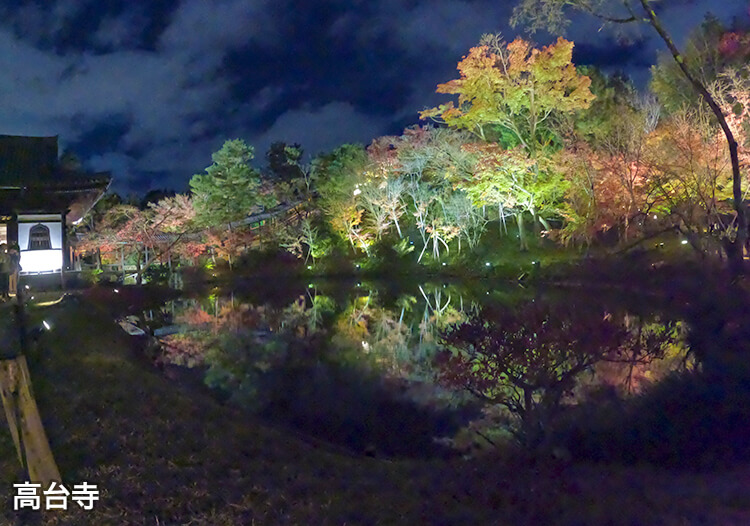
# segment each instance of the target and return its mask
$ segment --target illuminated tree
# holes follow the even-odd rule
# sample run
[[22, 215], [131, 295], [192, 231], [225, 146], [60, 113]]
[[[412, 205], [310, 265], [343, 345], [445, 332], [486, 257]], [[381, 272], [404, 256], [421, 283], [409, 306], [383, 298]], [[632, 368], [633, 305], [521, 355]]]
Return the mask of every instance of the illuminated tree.
[[565, 10], [571, 8], [593, 15], [604, 23], [644, 23], [650, 25], [663, 41], [683, 76], [706, 103], [721, 129], [727, 143], [732, 172], [732, 197], [737, 223], [736, 234], [726, 247], [730, 254], [729, 260], [734, 272], [742, 272], [744, 248], [748, 237], [748, 229], [743, 202], [741, 171], [738, 153], [738, 142], [727, 121], [725, 113], [710, 91], [708, 86], [688, 63], [685, 57], [677, 47], [653, 7], [651, 0], [558, 0], [520, 0], [516, 7], [512, 21], [513, 25], [523, 22], [527, 23], [531, 32], [543, 28], [556, 32], [564, 28], [568, 21]]
[[[708, 87], [715, 83], [721, 73], [734, 62], [729, 54], [722, 50], [731, 46], [721, 45], [725, 38], [726, 30], [722, 23], [713, 16], [708, 15], [701, 25], [692, 31], [684, 45], [683, 59], [688, 68], [704, 86]], [[667, 114], [680, 110], [684, 105], [694, 109], [705, 103], [700, 94], [692, 86], [673, 57], [667, 53], [660, 53], [657, 64], [652, 68], [652, 75], [649, 88], [657, 95]]]
[[311, 258], [314, 265], [316, 259], [324, 256], [330, 249], [330, 240], [323, 237], [320, 233], [318, 227], [313, 225], [311, 218], [308, 217], [301, 220], [298, 224], [288, 225], [279, 233], [280, 239], [280, 245], [302, 260], [303, 256], [305, 265]]
[[165, 232], [182, 233], [193, 230], [196, 214], [190, 195], [178, 194], [174, 196], [162, 199], [155, 203], [149, 203], [148, 207], [152, 215], [151, 220], [155, 229]]
[[253, 148], [240, 139], [225, 141], [221, 149], [212, 155], [213, 164], [206, 169], [204, 174], [195, 174], [190, 181], [197, 222], [205, 227], [229, 226], [232, 222], [240, 220], [251, 214], [267, 203], [267, 197], [260, 194], [260, 173], [249, 165], [253, 157]]
[[210, 250], [213, 260], [217, 257], [224, 259], [231, 265], [234, 260], [241, 254], [251, 248], [257, 239], [256, 234], [249, 228], [245, 226], [238, 228], [234, 228], [230, 230], [219, 228], [206, 230], [203, 234], [203, 241]]
[[372, 243], [372, 234], [366, 230], [363, 223], [365, 210], [361, 207], [360, 184], [365, 183], [365, 175], [370, 164], [366, 151], [361, 145], [345, 144], [330, 153], [316, 158], [313, 163], [314, 176], [318, 181], [318, 188], [322, 210], [332, 230], [342, 238], [348, 241], [355, 250], [359, 248], [369, 255], [369, 247]]
[[143, 211], [132, 205], [117, 205], [106, 212], [95, 229], [88, 233], [80, 247], [84, 250], [98, 249], [103, 259], [117, 263], [117, 255], [134, 259], [136, 266], [136, 281], [140, 285], [143, 271], [155, 260], [154, 255], [157, 243], [157, 233], [153, 228], [149, 212]]
[[507, 45], [497, 36], [485, 36], [480, 46], [472, 48], [467, 56], [457, 65], [462, 77], [438, 86], [438, 92], [458, 95], [458, 106], [451, 102], [423, 112], [421, 118], [432, 118], [461, 129], [466, 129], [484, 141], [498, 141], [509, 153], [503, 153], [493, 144], [473, 146], [473, 152], [481, 154], [474, 181], [468, 178], [460, 182], [476, 205], [492, 204], [498, 206], [499, 221], [504, 221], [504, 209], [509, 209], [516, 216], [522, 250], [527, 247], [523, 226], [523, 215], [526, 211], [532, 215], [535, 225], [540, 222], [548, 229], [545, 219], [538, 213], [544, 206], [551, 204], [553, 196], [562, 196], [565, 181], [544, 160], [555, 140], [552, 121], [589, 106], [594, 97], [589, 89], [590, 79], [578, 73], [571, 62], [573, 43], [560, 38], [556, 43], [540, 50], [533, 48], [529, 42], [519, 38]]
[[545, 169], [539, 172], [538, 165], [519, 147], [507, 150], [495, 143], [473, 143], [465, 146], [467, 151], [475, 153], [478, 159], [474, 175], [453, 181], [455, 185], [464, 190], [475, 206], [496, 205], [499, 217], [503, 223], [506, 214], [515, 216], [519, 232], [519, 241], [522, 250], [528, 249], [524, 226], [523, 214], [528, 212], [548, 230], [550, 227], [544, 216], [547, 207], [551, 208], [557, 213], [559, 203], [567, 184], [560, 172], [545, 160]]
[[660, 207], [670, 214], [677, 229], [684, 234], [693, 247], [702, 254], [716, 251], [721, 246], [730, 257], [737, 226], [736, 217], [729, 204], [731, 197], [731, 174], [727, 159], [725, 142], [715, 134], [705, 117], [701, 120], [699, 112], [684, 112], [675, 114], [658, 129], [649, 140], [651, 172], [649, 183]]
[[384, 191], [387, 184], [387, 180], [380, 183], [377, 180], [372, 182], [362, 183], [359, 188], [360, 193], [359, 195], [361, 204], [367, 212], [367, 216], [369, 220], [370, 226], [374, 231], [375, 240], [380, 240], [383, 234], [387, 231], [391, 224], [391, 220], [388, 207], [388, 194]]
[[406, 187], [404, 180], [397, 176], [392, 176], [385, 179], [376, 179], [360, 186], [363, 205], [367, 210], [375, 228], [375, 235], [378, 240], [391, 224], [395, 225], [399, 238], [403, 237], [399, 221], [404, 209], [403, 199]]
[[461, 240], [465, 238], [470, 249], [474, 249], [478, 244], [480, 239], [486, 228], [487, 220], [481, 212], [480, 208], [475, 207], [465, 193], [461, 191], [454, 191], [446, 200], [444, 204], [448, 221], [452, 225], [454, 225], [457, 231], [456, 238], [458, 242], [458, 252], [461, 253]]
[[[583, 142], [577, 142], [556, 154], [554, 162], [565, 176], [568, 183], [564, 201], [560, 207], [561, 213], [565, 220], [564, 226], [561, 230], [551, 232], [551, 237], [557, 238], [565, 244], [584, 244], [588, 246], [598, 234], [628, 223], [629, 197], [618, 176], [620, 163], [603, 153], [594, 151], [589, 145]], [[645, 194], [641, 183], [636, 187], [639, 198]], [[648, 209], [644, 205], [643, 212]]]
[[424, 226], [425, 232], [427, 237], [423, 248], [418, 258], [418, 262], [421, 260], [428, 246], [431, 246], [432, 257], [436, 260], [440, 260], [441, 244], [445, 249], [446, 253], [449, 253], [449, 247], [448, 243], [454, 238], [458, 236], [459, 232], [458, 228], [441, 217], [433, 213], [430, 217], [429, 221]]
[[508, 130], [515, 140], [532, 156], [549, 141], [546, 125], [555, 115], [568, 113], [587, 107], [594, 98], [589, 89], [590, 79], [583, 75], [579, 75], [571, 62], [573, 43], [560, 38], [557, 42], [540, 50], [533, 48], [529, 42], [519, 38], [506, 45], [497, 35], [483, 38], [484, 44], [470, 49], [469, 53], [458, 65], [461, 77], [438, 86], [437, 92], [458, 95], [458, 106], [452, 102], [421, 112], [421, 118], [435, 118], [451, 126], [468, 130], [485, 141], [497, 139], [501, 130]]
[[464, 177], [473, 170], [474, 157], [462, 147], [469, 138], [467, 133], [448, 129], [425, 126], [408, 128], [403, 135], [392, 142], [395, 153], [394, 169], [399, 173], [405, 182], [404, 191], [404, 198], [408, 203], [423, 244], [419, 259], [426, 253], [427, 248], [431, 248], [432, 257], [439, 258], [442, 249], [448, 250], [448, 242], [460, 235], [460, 225], [454, 221], [458, 217], [450, 211], [449, 203], [452, 195], [451, 183], [453, 179]]
[[596, 96], [588, 107], [571, 114], [560, 123], [560, 130], [566, 141], [584, 140], [595, 148], [602, 147], [602, 139], [611, 134], [613, 127], [618, 126], [621, 113], [632, 111], [638, 102], [639, 98], [636, 88], [628, 78], [618, 74], [609, 75], [592, 66], [578, 66], [577, 70], [591, 79], [590, 91]]
[[118, 263], [121, 256], [133, 259], [136, 266], [136, 281], [140, 283], [143, 273], [152, 265], [172, 255], [183, 256], [192, 261], [205, 250], [205, 245], [196, 236], [194, 221], [195, 215], [190, 198], [184, 194], [162, 199], [155, 203], [149, 203], [145, 210], [131, 205], [120, 204], [109, 207], [103, 214], [99, 214], [95, 224], [84, 233], [77, 248], [83, 252], [99, 254], [104, 259], [113, 263]]
[[713, 87], [712, 92], [718, 101], [727, 116], [727, 123], [738, 141], [738, 158], [741, 170], [748, 176], [750, 169], [750, 81], [748, 77], [750, 69], [746, 66], [740, 69], [728, 69], [723, 72]]
[[647, 139], [659, 123], [660, 107], [653, 98], [638, 97], [632, 87], [616, 79], [611, 79], [595, 74], [597, 99], [591, 107], [577, 116], [572, 137], [565, 149], [556, 155], [555, 165], [564, 172], [570, 186], [567, 191], [563, 214], [567, 221], [561, 236], [567, 241], [582, 241], [589, 243], [597, 232], [618, 228], [620, 241], [628, 241], [634, 226], [643, 224], [650, 205], [648, 189], [649, 167], [647, 160]]

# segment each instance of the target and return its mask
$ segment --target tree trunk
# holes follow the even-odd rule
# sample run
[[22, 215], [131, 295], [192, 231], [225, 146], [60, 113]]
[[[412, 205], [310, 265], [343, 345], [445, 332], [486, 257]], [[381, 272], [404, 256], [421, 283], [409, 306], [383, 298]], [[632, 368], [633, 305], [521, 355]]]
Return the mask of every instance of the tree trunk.
[[[233, 266], [231, 254], [231, 240], [229, 240], [228, 243], [230, 246], [228, 247], [227, 254], [228, 263], [230, 271], [232, 270]], [[232, 231], [231, 223], [228, 223], [228, 230], [231, 235]]]
[[137, 252], [136, 255], [136, 285], [139, 285], [138, 286], [142, 285], [142, 275], [141, 256], [141, 252]]
[[395, 215], [393, 216], [392, 216], [394, 223], [396, 227], [399, 238], [400, 239], [402, 238], [402, 234], [398, 220], [398, 219]]
[[[695, 90], [699, 93], [715, 115], [724, 134], [728, 144], [732, 169], [733, 193], [733, 204], [737, 217], [737, 234], [734, 242], [729, 242], [737, 246], [726, 251], [729, 259], [730, 270], [734, 273], [743, 273], [743, 262], [745, 246], [748, 238], [747, 221], [742, 196], [740, 166], [738, 156], [738, 144], [728, 124], [721, 108], [711, 95], [707, 89], [690, 71], [684, 63], [684, 59], [654, 11], [651, 6], [649, 0], [639, 0], [648, 17], [649, 22], [666, 44], [676, 63]], [[725, 243], [725, 248], [729, 247]]]
[[527, 251], [528, 247], [526, 240], [523, 217], [521, 212], [518, 212], [515, 214], [518, 227], [518, 233], [520, 245], [520, 251]]
[[123, 286], [125, 283], [125, 273], [124, 252], [124, 245], [121, 245], [120, 261], [121, 265], [122, 281]]
[[502, 228], [505, 234], [507, 235], [507, 226], [505, 218], [503, 205], [501, 201], [499, 204], [500, 220], [502, 224]]
[[523, 388], [524, 402], [524, 411], [522, 417], [522, 422], [524, 446], [529, 449], [534, 449], [540, 441], [539, 419], [533, 398], [533, 391], [529, 388]]

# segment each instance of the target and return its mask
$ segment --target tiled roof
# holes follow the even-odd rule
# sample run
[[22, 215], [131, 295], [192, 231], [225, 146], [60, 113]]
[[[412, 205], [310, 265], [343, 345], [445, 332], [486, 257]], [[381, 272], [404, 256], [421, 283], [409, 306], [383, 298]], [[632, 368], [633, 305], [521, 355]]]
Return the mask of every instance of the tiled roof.
[[84, 215], [108, 187], [111, 181], [111, 175], [105, 172], [93, 173], [83, 173], [67, 170], [60, 166], [58, 159], [58, 137], [32, 137], [0, 135], [0, 211], [4, 214], [15, 212], [68, 212], [68, 221], [75, 221]]
[[0, 135], [0, 186], [12, 186], [21, 183], [27, 183], [54, 179], [57, 171], [58, 163], [58, 137], [31, 137], [4, 135]]

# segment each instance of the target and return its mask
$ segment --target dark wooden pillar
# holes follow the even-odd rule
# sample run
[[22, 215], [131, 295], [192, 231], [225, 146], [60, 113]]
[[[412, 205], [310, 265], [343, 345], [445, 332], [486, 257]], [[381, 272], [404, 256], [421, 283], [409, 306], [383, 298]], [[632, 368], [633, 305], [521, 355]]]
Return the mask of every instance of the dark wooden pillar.
[[62, 244], [61, 248], [62, 254], [62, 259], [60, 272], [61, 284], [61, 289], [65, 290], [66, 287], [65, 274], [66, 269], [69, 268], [70, 260], [68, 253], [67, 228], [66, 227], [66, 211], [61, 213], [61, 240]]

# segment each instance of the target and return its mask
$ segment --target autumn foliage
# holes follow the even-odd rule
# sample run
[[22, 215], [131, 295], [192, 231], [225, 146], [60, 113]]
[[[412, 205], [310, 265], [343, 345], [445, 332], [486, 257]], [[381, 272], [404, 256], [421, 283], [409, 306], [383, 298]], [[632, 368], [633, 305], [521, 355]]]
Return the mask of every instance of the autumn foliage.
[[485, 140], [492, 138], [491, 127], [498, 126], [508, 129], [527, 149], [534, 148], [534, 142], [538, 140], [542, 124], [554, 113], [566, 113], [587, 107], [594, 98], [589, 89], [590, 79], [583, 75], [579, 75], [571, 61], [573, 43], [560, 37], [555, 44], [539, 49], [533, 48], [529, 42], [519, 38], [507, 45], [498, 38], [493, 38], [487, 44], [472, 48], [458, 65], [460, 78], [438, 85], [437, 92], [458, 95], [458, 105], [450, 102], [420, 113], [422, 118], [438, 118], [450, 126], [465, 129]]

